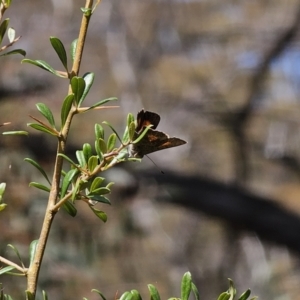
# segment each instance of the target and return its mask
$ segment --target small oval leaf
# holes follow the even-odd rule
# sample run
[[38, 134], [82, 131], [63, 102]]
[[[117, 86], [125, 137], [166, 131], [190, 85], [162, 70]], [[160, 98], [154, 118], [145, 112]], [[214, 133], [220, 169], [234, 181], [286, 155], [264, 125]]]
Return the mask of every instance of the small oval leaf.
[[78, 161], [80, 166], [83, 168], [85, 168], [87, 164], [87, 162], [84, 155], [83, 151], [79, 150], [77, 150], [76, 153], [76, 157]]
[[132, 122], [131, 122], [128, 128], [129, 136], [129, 140], [132, 141], [134, 140], [132, 139], [134, 139], [136, 135], [136, 130], [135, 132], [136, 128], [136, 125], [134, 121]]
[[94, 192], [92, 191], [94, 190], [100, 187], [100, 186], [104, 180], [104, 178], [102, 177], [95, 177], [93, 181], [90, 188], [90, 192]]
[[88, 194], [88, 198], [89, 197], [93, 195], [102, 195], [109, 194], [111, 192], [109, 188], [105, 187], [101, 187], [96, 189], [95, 189]]
[[29, 250], [30, 265], [30, 267], [33, 262], [36, 251], [36, 250], [38, 243], [39, 240], [33, 240], [30, 245]]
[[50, 188], [43, 185], [39, 183], [35, 182], [30, 182], [29, 185], [29, 187], [34, 187], [47, 192], [50, 192]]
[[109, 199], [107, 197], [99, 195], [89, 195], [88, 198], [93, 201], [100, 202], [106, 204], [111, 205], [111, 203]]
[[28, 123], [27, 126], [31, 127], [39, 131], [40, 131], [50, 134], [50, 135], [57, 136], [57, 132], [53, 130], [50, 129], [52, 128], [49, 128], [43, 125], [34, 123]]
[[6, 19], [1, 23], [0, 28], [0, 46], [2, 42], [2, 41], [8, 27], [9, 23], [9, 18]]
[[68, 115], [71, 109], [74, 98], [74, 94], [69, 94], [71, 95], [66, 96], [66, 98], [64, 99], [61, 111], [61, 125], [64, 126]]
[[74, 178], [77, 173], [79, 173], [80, 172], [76, 169], [73, 169], [69, 171], [68, 172], [65, 176], [63, 180], [62, 186], [61, 189], [61, 196], [60, 194], [61, 200], [64, 197], [67, 191], [70, 184]]
[[28, 133], [27, 131], [8, 131], [1, 133], [4, 135], [26, 135], [27, 137]]
[[77, 45], [78, 39], [75, 39], [71, 44], [70, 52], [71, 56], [72, 62], [74, 62], [75, 56]]
[[84, 92], [85, 88], [85, 83], [84, 79], [80, 77], [74, 76], [71, 80], [71, 84], [72, 90], [74, 94], [75, 103], [76, 101], [77, 105], [79, 105], [79, 101], [81, 98]]
[[195, 299], [197, 300], [201, 299], [200, 298], [199, 292], [195, 284], [193, 282], [192, 284], [192, 290], [194, 294]]
[[10, 43], [12, 43], [14, 41], [16, 33], [14, 29], [13, 28], [9, 28], [7, 32], [7, 35]]
[[1, 203], [0, 206], [0, 212], [4, 210], [7, 206], [7, 204], [3, 203]]
[[[1, 184], [0, 182], [0, 197], [4, 194], [6, 187], [6, 183], [2, 182]], [[1, 197], [0, 199], [1, 201]]]
[[70, 201], [66, 201], [62, 206], [63, 208], [70, 216], [75, 217], [77, 213], [77, 209], [75, 207]]
[[91, 209], [95, 214], [98, 218], [104, 222], [108, 221], [107, 220], [107, 215], [106, 213], [95, 208], [91, 206], [89, 206]]
[[92, 148], [90, 144], [89, 143], [85, 143], [83, 146], [83, 153], [85, 157], [85, 159], [87, 162], [92, 155]]
[[247, 290], [243, 293], [242, 294], [238, 299], [239, 300], [247, 300], [251, 293], [251, 290], [249, 289]]
[[151, 299], [152, 300], [160, 300], [160, 296], [158, 291], [154, 285], [150, 284], [148, 284], [148, 289], [150, 293]]
[[115, 133], [113, 133], [109, 136], [107, 144], [107, 150], [108, 152], [112, 151], [115, 147], [117, 137]]
[[96, 156], [91, 156], [88, 161], [88, 170], [91, 172], [95, 171], [94, 170], [98, 165], [98, 157]]
[[36, 106], [37, 108], [41, 113], [48, 121], [49, 123], [52, 127], [53, 128], [55, 128], [55, 123], [53, 115], [50, 109], [43, 103], [37, 103]]
[[107, 146], [104, 140], [100, 138], [98, 140], [98, 145], [101, 151], [101, 153], [107, 153]]
[[13, 50], [0, 55], [1, 56], [6, 56], [10, 55], [19, 54], [23, 56], [26, 56], [26, 51], [25, 51], [22, 49], [15, 49]]
[[95, 124], [95, 135], [98, 140], [99, 138], [104, 139], [104, 131], [103, 127], [99, 124]]
[[12, 270], [16, 268], [12, 266], [6, 266], [8, 267], [1, 268], [0, 271], [0, 275], [4, 274], [11, 271]]
[[66, 51], [63, 44], [58, 38], [54, 37], [50, 37], [50, 41], [52, 46], [56, 52], [63, 65], [67, 72], [68, 72], [67, 62], [67, 58]]
[[115, 97], [110, 97], [112, 98], [108, 98], [100, 101], [96, 103], [84, 111], [85, 112], [89, 110], [93, 109], [102, 105], [108, 102], [112, 101], [116, 101], [118, 99]]
[[94, 81], [94, 77], [95, 77], [94, 73], [87, 73], [83, 75], [83, 78], [85, 82], [85, 88], [83, 93], [79, 101], [78, 105], [81, 106], [81, 105], [89, 92], [90, 89]]
[[66, 78], [67, 78], [67, 76], [62, 74], [58, 72], [54, 69], [47, 63], [45, 61], [39, 60], [23, 59], [21, 63], [27, 63], [32, 64], [41, 68], [59, 77]]
[[191, 291], [192, 285], [192, 279], [191, 274], [190, 272], [186, 272], [183, 276], [181, 284], [181, 299], [184, 300], [188, 300]]

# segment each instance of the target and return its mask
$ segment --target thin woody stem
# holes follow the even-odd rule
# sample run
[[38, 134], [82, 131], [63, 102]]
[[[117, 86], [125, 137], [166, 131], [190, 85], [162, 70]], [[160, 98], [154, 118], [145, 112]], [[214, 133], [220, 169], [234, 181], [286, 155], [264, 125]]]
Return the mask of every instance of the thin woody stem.
[[[39, 240], [33, 262], [30, 267], [27, 274], [27, 291], [32, 294], [34, 300], [35, 299], [38, 279], [40, 269], [48, 238], [54, 217], [57, 211], [54, 209], [59, 195], [59, 187], [63, 162], [63, 158], [57, 154], [54, 169], [53, 179], [47, 207], [43, 223]], [[78, 75], [80, 67], [83, 49], [89, 21], [91, 16], [87, 14], [83, 14], [82, 22], [78, 39], [74, 63], [71, 73], [71, 77]], [[75, 113], [75, 109], [72, 109], [69, 114], [58, 139], [57, 153], [64, 153], [69, 130], [72, 119]], [[91, 9], [93, 4], [93, 0], [86, 0], [85, 9]], [[69, 94], [72, 92], [70, 84], [69, 86]]]
[[15, 263], [9, 260], [4, 258], [5, 257], [0, 256], [0, 262], [1, 262], [9, 266], [11, 266], [20, 271], [21, 273], [26, 274], [27, 270], [26, 268], [23, 268]]

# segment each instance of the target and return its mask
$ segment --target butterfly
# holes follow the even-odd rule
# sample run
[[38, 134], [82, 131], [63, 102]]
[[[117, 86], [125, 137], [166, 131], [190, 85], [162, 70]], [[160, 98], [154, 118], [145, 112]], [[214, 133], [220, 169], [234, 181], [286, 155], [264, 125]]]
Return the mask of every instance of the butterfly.
[[152, 125], [152, 127], [148, 130], [146, 134], [138, 143], [130, 145], [129, 154], [130, 157], [141, 158], [145, 155], [154, 152], [165, 149], [179, 146], [188, 143], [180, 138], [174, 137], [170, 137], [162, 131], [155, 130], [160, 122], [160, 117], [156, 112], [145, 111], [143, 108], [137, 115], [137, 123], [136, 130], [134, 138], [135, 139], [144, 131], [147, 126]]

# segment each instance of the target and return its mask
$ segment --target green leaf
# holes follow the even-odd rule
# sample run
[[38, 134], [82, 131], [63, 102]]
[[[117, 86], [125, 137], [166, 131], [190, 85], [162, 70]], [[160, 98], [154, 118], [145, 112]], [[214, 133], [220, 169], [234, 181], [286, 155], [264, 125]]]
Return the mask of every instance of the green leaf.
[[100, 186], [104, 180], [106, 178], [100, 177], [95, 177], [93, 181], [90, 188], [90, 192], [92, 192], [96, 189], [100, 187]]
[[130, 292], [126, 291], [127, 292], [124, 292], [121, 296], [119, 300], [130, 300], [134, 297], [133, 296]]
[[55, 128], [55, 123], [53, 115], [51, 111], [45, 104], [41, 103], [37, 103], [36, 106], [37, 108], [46, 119], [47, 119], [49, 123], [52, 127], [53, 128]]
[[96, 156], [91, 156], [88, 161], [88, 170], [91, 172], [95, 171], [94, 170], [98, 165], [98, 157]]
[[94, 289], [90, 290], [93, 292], [95, 292], [101, 296], [102, 300], [106, 300], [105, 296], [98, 290]]
[[58, 38], [54, 37], [50, 37], [50, 41], [52, 45], [52, 46], [56, 52], [61, 61], [67, 72], [68, 72], [67, 59], [66, 51], [63, 44]]
[[229, 278], [228, 277], [229, 282], [229, 286], [228, 293], [231, 295], [230, 300], [234, 299], [234, 298], [236, 294], [236, 289], [235, 289], [233, 281]]
[[229, 300], [230, 298], [230, 294], [228, 292], [224, 292], [220, 294], [217, 300]]
[[113, 182], [111, 182], [107, 184], [106, 187], [107, 189], [111, 189], [109, 188], [115, 184], [114, 182]]
[[104, 131], [103, 127], [99, 124], [95, 124], [95, 135], [98, 140], [99, 138], [104, 139]]
[[127, 116], [127, 126], [129, 127], [131, 123], [135, 121], [134, 118], [133, 114], [129, 113]]
[[35, 297], [34, 296], [30, 291], [26, 290], [25, 289], [26, 299], [27, 300], [35, 300]]
[[23, 160], [29, 163], [35, 167], [44, 177], [51, 186], [51, 183], [45, 171], [38, 162], [37, 162], [30, 158], [26, 158]]
[[91, 194], [93, 195], [88, 195], [88, 198], [93, 201], [100, 202], [102, 203], [111, 205], [111, 204], [110, 200], [106, 197], [99, 195]]
[[89, 206], [91, 209], [95, 214], [98, 218], [104, 222], [108, 221], [107, 220], [107, 214], [104, 212], [92, 207], [93, 206]]
[[49, 134], [54, 136], [58, 136], [57, 135], [56, 131], [52, 130], [49, 128], [43, 125], [34, 123], [28, 123], [27, 126], [31, 127], [39, 131], [41, 131]]
[[150, 293], [151, 299], [152, 300], [160, 300], [160, 296], [158, 291], [154, 285], [150, 284], [148, 284], [148, 289]]
[[10, 244], [8, 244], [7, 247], [9, 247], [14, 251], [20, 262], [23, 268], [25, 268], [25, 267], [22, 260], [19, 252], [17, 248], [14, 246]]
[[29, 132], [24, 131], [8, 131], [1, 133], [4, 135], [26, 135], [27, 137], [28, 133]]
[[48, 296], [46, 292], [43, 290], [42, 292], [43, 296], [43, 300], [48, 300]]
[[199, 292], [195, 284], [192, 282], [192, 290], [194, 294], [195, 299], [197, 300], [201, 299], [200, 298]]
[[7, 206], [7, 204], [3, 203], [1, 203], [0, 206], [0, 211], [3, 211]]
[[109, 188], [105, 187], [101, 187], [96, 189], [95, 189], [91, 192], [87, 195], [89, 196], [94, 195], [102, 195], [109, 194], [111, 192]]
[[59, 153], [57, 155], [62, 157], [74, 166], [77, 167], [77, 164], [73, 161], [67, 156], [65, 154]]
[[22, 56], [26, 56], [26, 51], [25, 51], [22, 49], [15, 49], [13, 50], [0, 55], [1, 56], [5, 56], [17, 54], [21, 54]]
[[12, 0], [4, 0], [3, 3], [4, 3], [4, 7], [7, 9], [10, 7]]
[[100, 138], [98, 140], [98, 145], [100, 149], [101, 153], [107, 153], [107, 146], [104, 140]]
[[249, 289], [245, 291], [238, 299], [239, 300], [247, 300], [251, 293], [251, 290]]
[[74, 62], [76, 51], [78, 39], [75, 39], [71, 44], [70, 52], [71, 56], [72, 62]]
[[95, 74], [90, 72], [83, 75], [83, 78], [85, 82], [85, 88], [83, 93], [79, 101], [78, 106], [82, 106], [81, 105], [89, 92], [90, 89], [93, 84], [95, 75], [93, 75]]
[[29, 187], [34, 187], [47, 192], [50, 192], [50, 188], [43, 185], [39, 183], [35, 182], [30, 182], [29, 185]]
[[84, 92], [85, 88], [85, 82], [83, 78], [81, 77], [74, 76], [71, 80], [71, 85], [73, 93], [74, 93], [75, 101], [77, 104], [78, 105], [81, 98]]
[[68, 115], [71, 109], [74, 98], [74, 94], [69, 94], [71, 95], [66, 96], [66, 98], [64, 99], [61, 111], [61, 122], [62, 126], [64, 126]]
[[14, 41], [16, 33], [14, 29], [13, 28], [9, 28], [7, 32], [7, 35], [10, 43], [12, 43]]
[[103, 153], [101, 151], [99, 140], [96, 140], [95, 143], [95, 149], [100, 162], [103, 160]]
[[186, 272], [183, 276], [181, 284], [181, 299], [184, 300], [188, 300], [191, 291], [192, 285], [192, 279], [191, 274], [190, 272]]
[[4, 274], [11, 271], [12, 270], [16, 268], [12, 266], [6, 266], [8, 267], [1, 268], [0, 271], [0, 275]]
[[136, 125], [134, 121], [132, 122], [131, 122], [128, 128], [129, 135], [129, 139], [131, 142], [134, 138], [136, 134], [135, 129], [136, 131]]
[[85, 161], [85, 157], [82, 150], [77, 150], [76, 153], [76, 157], [78, 161], [80, 166], [83, 168], [85, 168], [87, 164], [86, 159]]
[[0, 28], [0, 45], [2, 44], [3, 38], [5, 34], [9, 24], [9, 18], [6, 19], [1, 23]]
[[63, 207], [63, 208], [70, 216], [75, 217], [77, 213], [77, 209], [75, 207], [70, 201], [66, 201], [66, 203], [65, 201], [62, 207]]
[[61, 199], [65, 196], [69, 186], [72, 181], [79, 172], [77, 169], [70, 169], [72, 170], [68, 171], [63, 180], [60, 197]]
[[107, 144], [107, 150], [108, 152], [112, 151], [115, 147], [117, 137], [115, 133], [113, 133], [109, 136]]
[[84, 111], [85, 112], [89, 110], [93, 109], [97, 107], [99, 107], [104, 104], [110, 101], [115, 101], [118, 99], [115, 97], [110, 97], [112, 98], [108, 98], [100, 101], [96, 103]]
[[92, 12], [92, 9], [90, 8], [86, 8], [82, 7], [81, 10], [84, 14], [84, 15], [88, 17], [91, 16]]
[[73, 187], [71, 199], [73, 204], [74, 202], [76, 198], [76, 197], [80, 191], [80, 190], [84, 188], [85, 184], [87, 184], [87, 182], [83, 182], [82, 180], [77, 180], [74, 187]]
[[105, 124], [111, 128], [111, 129], [116, 135], [119, 141], [122, 143], [122, 141], [117, 132], [112, 126], [111, 124], [105, 121], [101, 123]]
[[132, 299], [135, 300], [142, 300], [142, 298], [140, 294], [137, 290], [132, 290], [130, 291], [133, 296]]
[[83, 153], [85, 158], [85, 162], [86, 160], [87, 162], [92, 155], [92, 148], [90, 144], [89, 143], [85, 143], [83, 146]]
[[6, 183], [2, 182], [1, 184], [0, 182], [0, 200], [1, 202], [1, 197], [4, 193], [6, 188]]
[[59, 77], [66, 78], [67, 78], [67, 76], [62, 74], [58, 72], [54, 69], [47, 63], [45, 61], [39, 60], [23, 59], [21, 63], [27, 63], [32, 64], [53, 74]]
[[33, 240], [30, 245], [29, 250], [30, 266], [32, 265], [35, 255], [38, 243], [39, 240]]
[[153, 125], [148, 125], [144, 130], [138, 137], [137, 139], [132, 142], [132, 144], [136, 144], [140, 141], [141, 141], [144, 136], [145, 136], [148, 131]]

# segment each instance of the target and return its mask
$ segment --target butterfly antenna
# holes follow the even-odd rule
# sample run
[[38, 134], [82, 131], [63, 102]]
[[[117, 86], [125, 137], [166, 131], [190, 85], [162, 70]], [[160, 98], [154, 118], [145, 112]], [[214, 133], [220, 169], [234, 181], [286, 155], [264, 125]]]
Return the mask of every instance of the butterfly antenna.
[[147, 155], [146, 154], [147, 157], [157, 168], [158, 169], [160, 170], [161, 174], [166, 174], [160, 169], [159, 169], [158, 165]]

